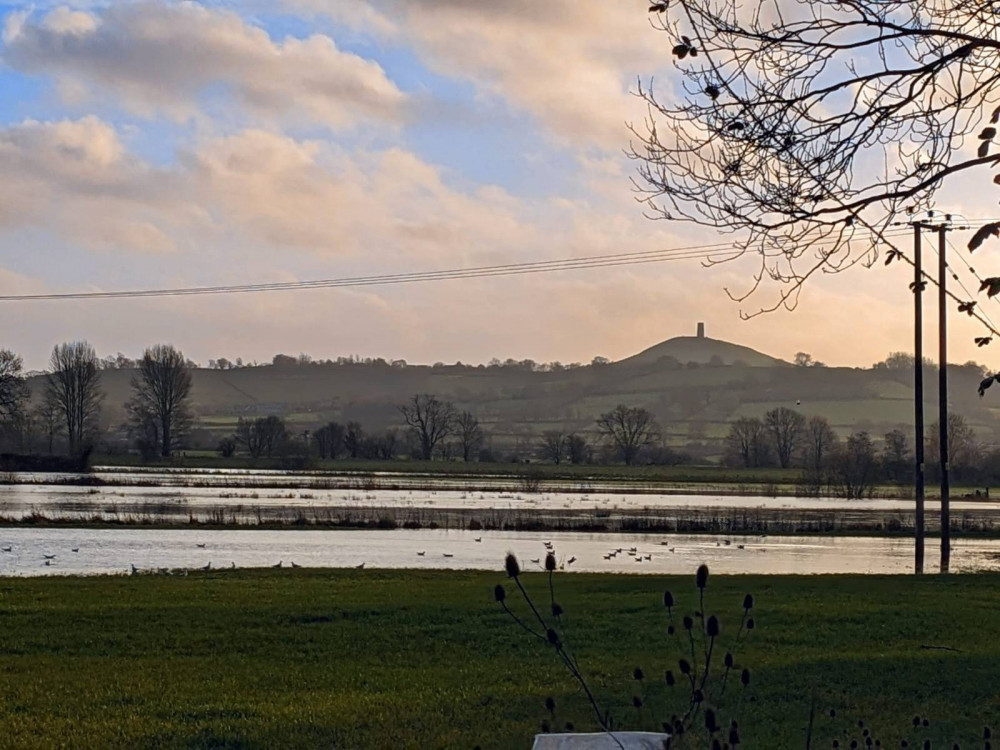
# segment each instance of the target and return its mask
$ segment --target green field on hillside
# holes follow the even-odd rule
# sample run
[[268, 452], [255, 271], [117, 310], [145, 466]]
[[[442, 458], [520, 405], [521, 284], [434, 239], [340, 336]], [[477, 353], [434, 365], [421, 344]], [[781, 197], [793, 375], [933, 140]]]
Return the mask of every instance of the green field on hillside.
[[[592, 730], [592, 715], [573, 682], [548, 648], [521, 631], [493, 602], [492, 588], [506, 577], [499, 573], [267, 570], [166, 577], [0, 579], [3, 640], [0, 649], [2, 746], [22, 748], [83, 747], [161, 748], [472, 747], [527, 748], [542, 719]], [[982, 728], [1000, 720], [1000, 620], [996, 608], [999, 575], [947, 577], [711, 577], [705, 609], [722, 617], [722, 647], [732, 642], [745, 592], [756, 595], [756, 629], [736, 658], [753, 676], [747, 692], [730, 689], [719, 710], [725, 719], [738, 708], [744, 748], [804, 748], [811, 698], [815, 694], [815, 748], [862, 738], [860, 720], [886, 748], [931, 739], [934, 747], [981, 747]], [[568, 614], [564, 636], [600, 702], [628, 727], [644, 727], [687, 706], [662, 680], [688, 648], [667, 636], [663, 589], [672, 589], [682, 613], [695, 608], [694, 578], [564, 575], [556, 578], [557, 596]], [[526, 585], [548, 604], [544, 578], [528, 575]], [[557, 703], [556, 718], [549, 717], [543, 704], [550, 695]], [[930, 727], [912, 730], [913, 716], [928, 717]], [[632, 709], [632, 696], [643, 695], [643, 711]], [[648, 677], [640, 684], [631, 678], [636, 666]]]

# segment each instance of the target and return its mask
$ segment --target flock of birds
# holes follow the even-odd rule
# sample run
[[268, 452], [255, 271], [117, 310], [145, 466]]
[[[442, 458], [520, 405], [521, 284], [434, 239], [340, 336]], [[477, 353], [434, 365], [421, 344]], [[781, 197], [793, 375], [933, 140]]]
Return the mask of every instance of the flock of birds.
[[[53, 560], [57, 559], [57, 555], [53, 554], [43, 554], [43, 566], [51, 566]], [[9, 546], [0, 547], [0, 552], [7, 553], [13, 553], [13, 545], [7, 545]], [[72, 553], [80, 553], [80, 547], [71, 548]]]
[[[627, 548], [621, 547], [614, 548], [601, 556], [606, 561], [616, 560], [620, 555], [630, 557], [637, 563], [653, 561], [653, 553], [641, 551], [636, 545]], [[131, 563], [130, 569], [132, 574], [151, 573], [187, 575], [187, 569], [177, 569], [159, 568], [141, 569]], [[278, 569], [285, 567], [296, 569], [303, 567], [292, 560], [286, 565], [284, 560], [280, 560], [271, 568]], [[206, 565], [197, 569], [204, 571], [232, 569], [238, 568], [234, 560], [227, 568], [213, 568], [210, 560]], [[558, 569], [563, 570], [577, 562], [575, 554], [557, 565]], [[43, 554], [43, 566], [50, 566], [57, 558], [57, 554]], [[547, 554], [556, 554], [552, 541], [542, 541]], [[530, 558], [530, 562], [544, 570], [543, 557]], [[675, 553], [677, 548], [668, 541], [661, 541], [661, 546], [666, 547], [670, 553]], [[733, 542], [728, 539], [716, 540], [716, 546], [730, 546]], [[0, 547], [1, 553], [13, 553], [13, 545]], [[442, 558], [449, 559], [456, 556], [451, 552], [442, 552]], [[198, 549], [207, 549], [207, 543], [198, 543], [194, 546]], [[427, 550], [416, 551], [417, 557], [426, 557]], [[473, 537], [474, 543], [482, 543], [483, 536]], [[352, 566], [359, 570], [364, 569], [366, 562]], [[745, 544], [736, 544], [737, 549], [745, 550]], [[79, 553], [81, 548], [76, 546], [69, 551]]]

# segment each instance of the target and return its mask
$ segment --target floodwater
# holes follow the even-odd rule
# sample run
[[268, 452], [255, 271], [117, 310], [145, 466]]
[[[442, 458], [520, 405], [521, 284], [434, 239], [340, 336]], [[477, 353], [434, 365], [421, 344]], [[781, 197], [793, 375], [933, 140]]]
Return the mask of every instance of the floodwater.
[[[193, 515], [203, 520], [212, 514], [223, 514], [226, 520], [242, 523], [289, 519], [299, 512], [316, 518], [328, 509], [405, 509], [435, 511], [464, 510], [543, 511], [555, 514], [564, 511], [592, 513], [599, 517], [615, 513], [709, 509], [823, 512], [878, 513], [913, 512], [913, 500], [898, 499], [849, 500], [829, 497], [770, 497], [717, 494], [625, 494], [611, 483], [574, 483], [575, 490], [529, 492], [516, 489], [516, 477], [460, 479], [403, 475], [330, 475], [265, 471], [218, 470], [104, 470], [87, 475], [117, 484], [92, 487], [58, 483], [80, 475], [18, 474], [18, 484], [0, 484], [0, 516], [19, 518], [36, 513], [52, 517], [93, 520], [94, 515], [117, 521], [127, 517], [153, 516], [158, 521], [186, 520]], [[982, 516], [1000, 516], [1000, 501], [956, 498], [950, 503], [954, 515], [966, 511]], [[928, 499], [926, 508], [930, 514], [939, 510], [939, 502]]]
[[[504, 555], [514, 551], [525, 570], [539, 569], [547, 551], [544, 542], [551, 541], [560, 564], [565, 571], [646, 574], [691, 574], [700, 563], [707, 563], [715, 574], [911, 573], [914, 543], [910, 539], [859, 537], [733, 537], [669, 534], [618, 534], [442, 531], [436, 530], [347, 531], [337, 530], [206, 530], [190, 529], [13, 527], [0, 529], [0, 576], [123, 574], [131, 571], [133, 565], [142, 572], [172, 569], [274, 567], [281, 561], [282, 567], [340, 568], [437, 569], [502, 570]], [[953, 541], [952, 568], [956, 573], [1000, 569], [1000, 540], [960, 539]], [[927, 543], [928, 570], [932, 570], [939, 554], [939, 540], [933, 539]]]

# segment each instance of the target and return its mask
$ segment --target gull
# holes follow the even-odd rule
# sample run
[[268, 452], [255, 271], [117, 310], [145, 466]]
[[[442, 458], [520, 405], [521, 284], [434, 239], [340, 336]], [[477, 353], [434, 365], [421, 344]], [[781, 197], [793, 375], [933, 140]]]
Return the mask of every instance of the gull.
[[279, 562], [275, 565], [271, 566], [274, 568], [281, 568], [282, 566], [282, 562], [280, 559]]
[[363, 561], [360, 565], [354, 567], [357, 569], [359, 569], [359, 570], [364, 568], [365, 564]]
[[426, 555], [426, 551], [418, 551], [417, 554], [419, 556], [424, 556]]

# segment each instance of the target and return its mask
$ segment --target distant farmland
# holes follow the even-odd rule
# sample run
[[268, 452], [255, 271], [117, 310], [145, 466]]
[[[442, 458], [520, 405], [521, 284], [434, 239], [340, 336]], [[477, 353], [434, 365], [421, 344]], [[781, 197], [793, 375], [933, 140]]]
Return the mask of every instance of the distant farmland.
[[[520, 366], [394, 366], [389, 364], [271, 365], [224, 370], [197, 369], [194, 374], [193, 407], [205, 440], [230, 433], [240, 417], [275, 415], [284, 418], [293, 432], [317, 427], [327, 422], [357, 420], [369, 431], [402, 426], [397, 406], [416, 393], [434, 393], [479, 416], [496, 451], [528, 451], [545, 430], [574, 431], [596, 439], [595, 418], [620, 403], [650, 409], [662, 425], [667, 444], [706, 458], [718, 457], [730, 423], [741, 416], [759, 416], [778, 405], [793, 408], [808, 416], [825, 416], [841, 435], [863, 428], [879, 439], [887, 430], [912, 424], [912, 373], [907, 369], [798, 367], [743, 347], [717, 340], [682, 337], [666, 341], [622, 362], [536, 372]], [[950, 370], [950, 408], [966, 417], [982, 442], [993, 443], [998, 433], [1000, 411], [987, 400], [979, 400], [976, 390], [981, 374], [977, 367], [963, 366]], [[130, 370], [104, 371], [105, 421], [112, 427], [125, 419], [122, 405], [129, 395]], [[928, 379], [928, 424], [936, 417], [936, 379]], [[41, 391], [42, 381], [38, 376], [31, 381], [36, 394]]]

